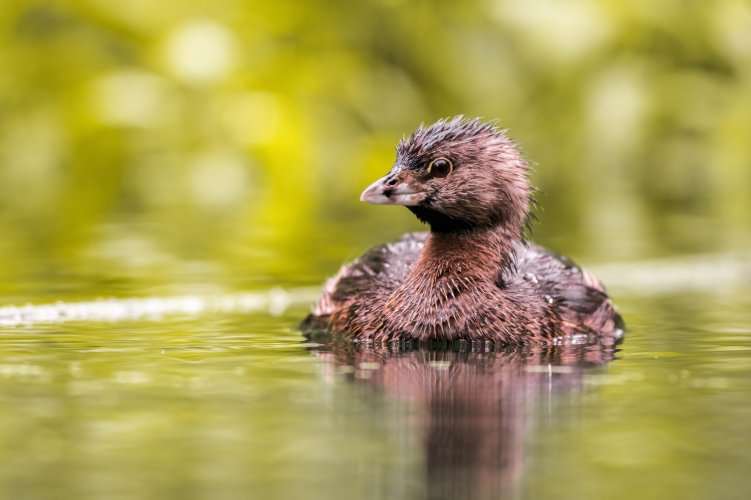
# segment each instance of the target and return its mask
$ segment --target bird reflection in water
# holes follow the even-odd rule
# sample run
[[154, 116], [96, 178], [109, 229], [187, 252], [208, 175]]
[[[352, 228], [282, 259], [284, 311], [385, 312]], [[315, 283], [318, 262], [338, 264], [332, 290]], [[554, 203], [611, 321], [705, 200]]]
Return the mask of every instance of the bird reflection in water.
[[416, 413], [404, 422], [406, 432], [417, 432], [420, 436], [412, 442], [422, 442], [426, 468], [425, 489], [430, 499], [481, 499], [518, 498], [521, 494], [525, 441], [535, 429], [535, 403], [553, 393], [576, 391], [582, 387], [584, 373], [593, 368], [604, 365], [614, 359], [615, 346], [599, 344], [550, 346], [538, 348], [513, 349], [466, 343], [455, 345], [420, 345], [402, 342], [380, 347], [344, 340], [323, 342], [314, 348], [318, 356], [331, 367], [343, 371], [352, 382], [372, 386], [387, 396], [416, 405]]

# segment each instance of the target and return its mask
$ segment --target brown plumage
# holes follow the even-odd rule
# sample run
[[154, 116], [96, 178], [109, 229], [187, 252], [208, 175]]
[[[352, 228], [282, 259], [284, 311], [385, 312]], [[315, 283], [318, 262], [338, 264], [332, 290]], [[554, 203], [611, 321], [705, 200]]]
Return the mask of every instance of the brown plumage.
[[531, 345], [599, 338], [619, 339], [624, 331], [622, 322], [600, 281], [564, 257], [525, 241], [524, 232], [530, 209], [531, 187], [527, 178], [527, 164], [512, 141], [492, 124], [456, 116], [419, 129], [399, 144], [395, 163], [390, 172], [367, 188], [360, 199], [371, 203], [407, 206], [420, 220], [430, 225], [430, 233], [410, 233], [393, 243], [374, 247], [327, 282], [322, 298], [303, 325], [304, 329], [342, 333], [358, 340], [386, 341], [403, 339], [488, 341], [508, 345]]

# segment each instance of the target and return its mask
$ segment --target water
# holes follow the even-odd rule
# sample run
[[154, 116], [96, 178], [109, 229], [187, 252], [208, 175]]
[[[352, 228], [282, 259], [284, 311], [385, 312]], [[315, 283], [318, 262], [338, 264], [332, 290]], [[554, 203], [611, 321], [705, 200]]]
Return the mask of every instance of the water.
[[[695, 286], [701, 265], [676, 259], [654, 269], [673, 277], [673, 287], [639, 289], [634, 277], [640, 267], [601, 267], [630, 328], [625, 341], [616, 351], [586, 346], [530, 351], [356, 349], [346, 344], [323, 345], [306, 342], [296, 328], [313, 300], [322, 275], [282, 282], [291, 293], [258, 286], [256, 291], [177, 294], [178, 300], [78, 304], [95, 293], [81, 283], [57, 298], [76, 305], [76, 315], [50, 317], [48, 309], [28, 308], [11, 323], [7, 307], [0, 331], [0, 498], [224, 498], [389, 499], [452, 498], [648, 498], [747, 499], [751, 485], [751, 305], [745, 278], [748, 268], [737, 265], [714, 287]], [[164, 291], [142, 276], [117, 289], [117, 296], [137, 297], [139, 291]]]

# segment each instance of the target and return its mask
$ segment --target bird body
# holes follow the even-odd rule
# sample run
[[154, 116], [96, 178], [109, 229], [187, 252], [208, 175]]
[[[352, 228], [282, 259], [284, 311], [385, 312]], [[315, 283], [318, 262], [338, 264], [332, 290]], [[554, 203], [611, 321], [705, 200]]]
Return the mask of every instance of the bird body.
[[507, 345], [543, 345], [585, 336], [618, 340], [623, 332], [623, 323], [601, 283], [568, 259], [524, 240], [531, 188], [527, 179], [527, 165], [512, 142], [491, 124], [459, 117], [421, 128], [398, 145], [396, 162], [388, 175], [369, 186], [360, 198], [366, 202], [407, 206], [421, 220], [430, 225], [430, 233], [410, 233], [395, 242], [374, 247], [352, 263], [344, 266], [325, 286], [324, 293], [305, 324], [361, 340], [455, 340], [486, 341]]

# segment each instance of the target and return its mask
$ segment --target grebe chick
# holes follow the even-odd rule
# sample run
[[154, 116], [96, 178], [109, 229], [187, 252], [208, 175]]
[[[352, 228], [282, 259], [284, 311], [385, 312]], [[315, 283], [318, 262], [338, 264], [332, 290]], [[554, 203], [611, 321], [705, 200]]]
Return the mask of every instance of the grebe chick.
[[324, 293], [302, 328], [343, 334], [357, 340], [446, 340], [490, 341], [502, 345], [536, 345], [551, 344], [583, 337], [617, 341], [623, 335], [623, 323], [602, 283], [570, 260], [525, 240], [525, 223], [529, 217], [531, 189], [527, 176], [528, 167], [514, 143], [495, 124], [459, 117], [443, 119], [430, 126], [422, 126], [398, 145], [395, 163], [387, 175], [371, 184], [361, 195], [361, 201], [376, 204], [405, 206], [431, 228], [429, 233], [408, 233], [395, 242], [373, 247], [353, 263], [346, 265], [326, 283]]

